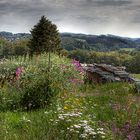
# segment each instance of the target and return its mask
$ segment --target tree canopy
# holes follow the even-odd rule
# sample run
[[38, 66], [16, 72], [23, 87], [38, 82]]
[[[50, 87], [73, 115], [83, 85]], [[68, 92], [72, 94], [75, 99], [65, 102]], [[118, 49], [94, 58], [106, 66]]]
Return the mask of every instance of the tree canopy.
[[60, 42], [61, 42], [58, 30], [57, 31], [57, 26], [54, 24], [44, 16], [42, 16], [38, 23], [37, 23], [31, 31], [32, 37], [29, 43], [30, 53], [35, 53], [48, 52], [52, 52], [59, 51], [60, 49]]

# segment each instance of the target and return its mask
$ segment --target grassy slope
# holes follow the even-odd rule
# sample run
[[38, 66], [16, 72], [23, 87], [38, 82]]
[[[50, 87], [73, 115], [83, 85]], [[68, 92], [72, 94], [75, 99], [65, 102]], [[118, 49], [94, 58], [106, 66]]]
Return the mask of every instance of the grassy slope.
[[133, 76], [139, 79], [140, 79], [140, 74], [134, 74]]
[[[59, 100], [59, 103], [53, 104], [50, 108], [36, 111], [32, 112], [8, 112], [2, 113], [1, 111], [0, 117], [2, 124], [0, 127], [0, 139], [12, 140], [16, 139], [27, 140], [35, 139], [33, 140], [52, 139], [60, 139], [58, 140], [67, 139], [78, 139], [78, 136], [75, 134], [70, 134], [66, 129], [69, 125], [66, 120], [60, 120], [57, 125], [55, 121], [59, 114], [61, 114], [58, 110], [58, 104], [64, 112], [70, 112], [73, 110], [78, 109], [82, 114], [80, 118], [82, 120], [87, 120], [91, 117], [92, 122], [96, 122], [97, 127], [103, 127], [107, 133], [106, 138], [109, 139], [113, 139], [112, 137], [116, 137], [115, 139], [124, 139], [117, 135], [112, 136], [111, 132], [114, 124], [116, 128], [120, 128], [127, 122], [131, 122], [134, 127], [139, 120], [140, 112], [139, 113], [140, 107], [140, 96], [132, 94], [129, 90], [130, 90], [127, 84], [119, 84], [109, 84], [101, 86], [97, 86], [96, 88], [87, 88], [87, 93], [76, 93], [70, 96], [65, 97], [65, 99]], [[50, 121], [53, 120], [53, 122]], [[73, 124], [73, 122], [70, 123]]]
[[[111, 84], [99, 85], [83, 85], [80, 89], [75, 86], [64, 94], [60, 94], [48, 108], [29, 112], [20, 112], [15, 110], [14, 112], [7, 111], [5, 112], [0, 112], [0, 140], [64, 140], [93, 139], [95, 135], [90, 135], [84, 138], [80, 137], [83, 132], [83, 128], [78, 128], [74, 127], [75, 123], [77, 125], [83, 121], [87, 121], [87, 125], [95, 129], [96, 135], [96, 139], [107, 139], [107, 140], [116, 139], [114, 140], [125, 139], [131, 132], [131, 130], [127, 131], [123, 130], [122, 129], [127, 121], [131, 124], [131, 129], [134, 129], [140, 120], [139, 121], [140, 111], [140, 95], [133, 93], [132, 85], [125, 83], [109, 83]], [[73, 115], [69, 115], [74, 113], [73, 112], [79, 116]], [[101, 131], [103, 127], [103, 132], [98, 130], [100, 127]], [[104, 134], [100, 134], [105, 132], [105, 138], [104, 138]], [[63, 115], [67, 113], [67, 116]], [[73, 129], [70, 128], [73, 126]], [[57, 60], [59, 63], [61, 62]]]

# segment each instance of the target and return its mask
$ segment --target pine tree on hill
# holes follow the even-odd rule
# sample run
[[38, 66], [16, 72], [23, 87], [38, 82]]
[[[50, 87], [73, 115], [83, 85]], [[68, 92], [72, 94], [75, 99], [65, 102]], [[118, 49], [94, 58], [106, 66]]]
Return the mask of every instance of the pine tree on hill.
[[34, 27], [31, 31], [32, 37], [29, 44], [30, 52], [32, 54], [39, 54], [43, 52], [47, 52], [48, 53], [53, 52], [57, 52], [61, 50], [60, 44], [61, 42], [58, 30], [57, 31], [57, 26], [54, 24], [44, 16], [42, 16], [40, 20]]

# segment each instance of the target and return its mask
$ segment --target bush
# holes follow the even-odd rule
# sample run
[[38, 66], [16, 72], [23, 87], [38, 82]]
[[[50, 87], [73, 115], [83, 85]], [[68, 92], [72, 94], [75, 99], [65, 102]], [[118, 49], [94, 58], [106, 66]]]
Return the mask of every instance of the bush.
[[[1, 71], [0, 77], [4, 82], [2, 85], [0, 80], [0, 86], [2, 89], [3, 93], [2, 98], [6, 96], [13, 99], [11, 96], [14, 95], [20, 98], [17, 99], [19, 100], [15, 100], [12, 104], [15, 104], [15, 108], [19, 108], [24, 110], [28, 110], [42, 108], [46, 107], [53, 100], [56, 95], [65, 95], [70, 91], [72, 92], [76, 90], [83, 83], [82, 78], [83, 76], [80, 74], [81, 70], [77, 61], [72, 62], [64, 57], [60, 57], [56, 55], [52, 54], [52, 61], [50, 70], [48, 72], [48, 63], [46, 60], [47, 55], [42, 53], [39, 57], [38, 61], [37, 63], [35, 59], [32, 60], [26, 59], [26, 61], [20, 61], [23, 59], [16, 59], [8, 60], [1, 64], [0, 65], [0, 73]], [[14, 89], [13, 88], [15, 89], [11, 91], [10, 89]]]
[[37, 109], [43, 107], [44, 107], [50, 103], [50, 100], [52, 96], [53, 96], [52, 91], [50, 87], [50, 83], [51, 84], [49, 79], [47, 75], [42, 75], [44, 76], [39, 77], [37, 80], [32, 82], [32, 84], [31, 84], [26, 88], [23, 96], [21, 100], [21, 104], [24, 108], [25, 109], [29, 110], [32, 109]]
[[0, 111], [15, 110], [16, 110], [20, 109], [20, 105], [21, 95], [22, 97], [21, 91], [16, 91], [18, 90], [14, 88], [16, 87], [13, 87], [9, 86], [9, 88], [5, 88], [1, 89], [0, 94]]

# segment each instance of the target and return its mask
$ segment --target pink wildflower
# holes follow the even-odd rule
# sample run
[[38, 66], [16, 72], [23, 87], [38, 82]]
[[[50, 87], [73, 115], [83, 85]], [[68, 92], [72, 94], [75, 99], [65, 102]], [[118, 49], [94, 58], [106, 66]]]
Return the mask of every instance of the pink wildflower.
[[83, 75], [84, 71], [79, 61], [73, 60], [72, 63], [74, 66], [76, 70], [80, 72], [81, 75], [82, 73]]
[[24, 67], [22, 66], [16, 69], [16, 80], [18, 80], [21, 74], [21, 73], [25, 73]]
[[18, 80], [20, 76], [21, 72], [21, 68], [17, 68], [16, 73], [16, 80]]

